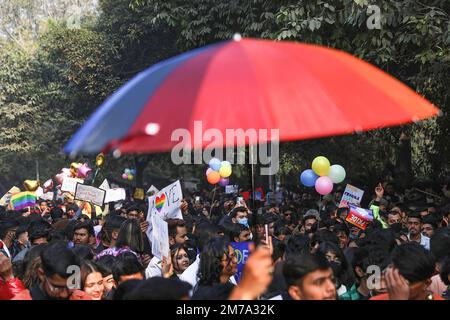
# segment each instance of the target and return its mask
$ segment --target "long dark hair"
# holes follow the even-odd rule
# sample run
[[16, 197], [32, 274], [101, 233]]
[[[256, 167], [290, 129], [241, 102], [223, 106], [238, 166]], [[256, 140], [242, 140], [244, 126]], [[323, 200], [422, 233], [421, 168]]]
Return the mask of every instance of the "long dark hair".
[[142, 234], [139, 223], [138, 223], [137, 219], [128, 219], [122, 224], [118, 234], [118, 237], [115, 246], [119, 248], [127, 246], [132, 250], [137, 253], [142, 253], [144, 250], [144, 243]]
[[348, 290], [355, 282], [355, 277], [351, 267], [343, 252], [338, 245], [333, 242], [325, 241], [319, 245], [318, 253], [325, 256], [327, 252], [332, 252], [338, 257], [341, 262], [341, 270], [339, 274], [335, 275], [338, 279], [340, 284], [344, 284]]
[[228, 255], [229, 251], [228, 250], [229, 243], [226, 238], [220, 237], [213, 237], [207, 242], [202, 251], [200, 255], [200, 264], [198, 272], [199, 282], [200, 285], [210, 286], [214, 284], [219, 284], [221, 275], [223, 270], [221, 263], [224, 255]]
[[171, 254], [171, 257], [174, 269], [177, 269], [178, 272], [179, 267], [177, 263], [176, 262], [176, 257], [178, 254], [180, 250], [184, 250], [186, 253], [187, 255], [187, 247], [183, 244], [176, 244], [170, 247]]

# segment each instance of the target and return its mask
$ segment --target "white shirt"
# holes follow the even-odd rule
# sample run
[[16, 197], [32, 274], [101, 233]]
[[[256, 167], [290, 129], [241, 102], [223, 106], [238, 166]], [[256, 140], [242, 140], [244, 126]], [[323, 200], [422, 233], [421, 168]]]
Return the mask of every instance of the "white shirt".
[[162, 261], [158, 258], [155, 255], [151, 260], [145, 271], [146, 279], [148, 279], [154, 277], [162, 277]]
[[94, 226], [95, 237], [97, 237], [100, 232], [102, 229], [102, 225], [96, 225], [98, 226]]
[[199, 280], [197, 274], [199, 267], [200, 261], [200, 257], [201, 256], [197, 255], [196, 260], [179, 276], [180, 280], [187, 282], [193, 287], [191, 288], [195, 288]]
[[11, 259], [11, 254], [6, 244], [1, 240], [0, 241], [3, 245], [3, 246], [2, 250], [4, 251], [9, 259]]
[[[421, 234], [420, 245], [422, 245], [425, 249], [430, 250], [430, 238]], [[410, 235], [411, 234], [408, 234], [408, 240], [410, 240], [411, 242]]]

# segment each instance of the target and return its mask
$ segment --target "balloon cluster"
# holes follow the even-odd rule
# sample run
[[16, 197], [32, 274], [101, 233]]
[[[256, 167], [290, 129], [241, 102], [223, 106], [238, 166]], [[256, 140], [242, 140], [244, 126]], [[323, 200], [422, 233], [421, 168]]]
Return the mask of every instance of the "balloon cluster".
[[65, 177], [79, 178], [84, 179], [88, 177], [91, 174], [92, 170], [88, 165], [87, 163], [81, 164], [83, 163], [77, 163], [75, 162], [71, 163], [70, 168], [62, 168], [60, 173], [54, 176], [59, 184], [63, 184], [62, 183]]
[[207, 181], [213, 185], [219, 183], [219, 185], [224, 187], [229, 184], [229, 178], [232, 172], [231, 163], [227, 161], [221, 161], [216, 158], [212, 158], [209, 162], [209, 167], [206, 172]]
[[136, 169], [130, 169], [126, 168], [124, 171], [123, 175], [122, 173], [122, 178], [130, 181], [134, 179], [134, 177], [136, 174]]
[[312, 169], [304, 170], [301, 174], [300, 179], [302, 184], [308, 187], [312, 187], [314, 186], [317, 192], [322, 195], [326, 195], [330, 193], [333, 189], [333, 184], [342, 182], [345, 179], [346, 173], [345, 169], [340, 165], [330, 165], [330, 161], [326, 157], [318, 156], [313, 160], [312, 165]]

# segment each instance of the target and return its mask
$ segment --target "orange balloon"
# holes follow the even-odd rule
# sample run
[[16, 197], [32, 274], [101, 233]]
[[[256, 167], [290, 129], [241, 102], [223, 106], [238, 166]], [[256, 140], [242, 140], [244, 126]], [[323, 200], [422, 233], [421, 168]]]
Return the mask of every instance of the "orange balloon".
[[207, 181], [211, 184], [217, 184], [220, 180], [221, 176], [220, 176], [219, 172], [215, 171], [211, 171], [207, 176]]

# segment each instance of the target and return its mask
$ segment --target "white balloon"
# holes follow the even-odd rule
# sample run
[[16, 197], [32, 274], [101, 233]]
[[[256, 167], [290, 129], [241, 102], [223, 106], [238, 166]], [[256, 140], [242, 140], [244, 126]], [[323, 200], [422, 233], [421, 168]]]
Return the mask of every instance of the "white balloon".
[[332, 165], [330, 168], [329, 174], [328, 175], [333, 182], [333, 183], [337, 183], [336, 184], [341, 182], [345, 179], [346, 175], [346, 172], [344, 168], [340, 165]]

